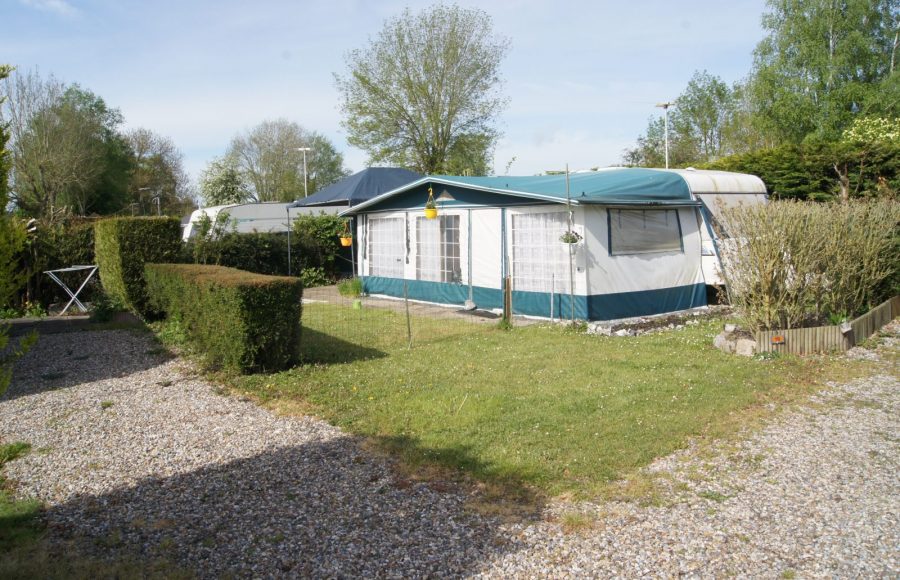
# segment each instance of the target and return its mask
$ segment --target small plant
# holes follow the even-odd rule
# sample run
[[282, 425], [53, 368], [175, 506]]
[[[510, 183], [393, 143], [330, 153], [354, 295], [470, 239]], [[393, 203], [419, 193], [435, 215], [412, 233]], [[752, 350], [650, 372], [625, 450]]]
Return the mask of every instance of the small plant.
[[20, 314], [19, 310], [9, 307], [0, 308], [0, 319], [6, 319], [19, 318]]
[[725, 501], [730, 496], [714, 491], [703, 491], [698, 494], [699, 497], [720, 503]]
[[513, 329], [513, 323], [509, 318], [505, 317], [498, 320], [497, 327], [501, 330], [508, 331]]
[[118, 310], [122, 309], [104, 292], [99, 292], [91, 303], [90, 316], [91, 321], [101, 323], [110, 321]]
[[331, 281], [323, 267], [312, 267], [302, 269], [299, 276], [304, 288], [328, 285]]
[[567, 244], [576, 244], [580, 242], [583, 238], [580, 234], [574, 231], [567, 231], [559, 237], [560, 241]]
[[31, 450], [31, 444], [24, 442], [16, 442], [8, 444], [0, 445], [0, 467], [9, 462], [25, 455]]
[[47, 311], [40, 303], [34, 302], [26, 302], [25, 306], [22, 312], [25, 317], [29, 317], [42, 318], [47, 316]]
[[111, 401], [102, 401], [100, 405], [102, 410], [105, 410], [110, 408], [115, 404]]
[[338, 290], [342, 297], [353, 298], [360, 296], [363, 290], [362, 281], [358, 278], [351, 278], [340, 281], [338, 285]]
[[849, 316], [845, 313], [841, 312], [839, 313], [830, 313], [828, 316], [829, 324], [834, 325], [838, 325], [849, 320]]

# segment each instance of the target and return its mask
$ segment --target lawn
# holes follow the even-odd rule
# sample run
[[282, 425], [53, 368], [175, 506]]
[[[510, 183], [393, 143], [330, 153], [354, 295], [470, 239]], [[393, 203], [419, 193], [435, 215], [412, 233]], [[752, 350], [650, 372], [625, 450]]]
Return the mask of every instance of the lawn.
[[440, 465], [487, 482], [521, 485], [552, 495], [563, 493], [590, 495], [604, 491], [608, 484], [686, 445], [691, 437], [718, 437], [730, 434], [767, 411], [761, 403], [791, 401], [809, 392], [816, 380], [831, 372], [832, 362], [788, 357], [765, 361], [726, 355], [711, 347], [713, 337], [721, 328], [721, 321], [708, 321], [681, 329], [637, 337], [600, 337], [547, 325], [502, 330], [494, 326], [455, 321], [413, 320], [414, 347], [408, 348], [405, 319], [397, 313], [373, 309], [355, 311], [327, 304], [311, 304], [304, 307], [303, 366], [277, 374], [234, 378], [235, 387], [277, 406], [297, 405], [355, 434], [372, 438], [413, 469]]

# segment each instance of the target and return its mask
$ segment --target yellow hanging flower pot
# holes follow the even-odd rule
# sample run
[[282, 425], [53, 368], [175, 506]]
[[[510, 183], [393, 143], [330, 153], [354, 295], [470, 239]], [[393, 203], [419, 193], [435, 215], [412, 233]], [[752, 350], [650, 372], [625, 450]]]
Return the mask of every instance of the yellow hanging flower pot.
[[345, 220], [344, 226], [344, 230], [339, 236], [340, 243], [342, 247], [350, 247], [352, 244], [352, 235], [349, 228], [349, 223]]
[[433, 192], [431, 187], [428, 188], [429, 195], [425, 205], [424, 212], [426, 219], [435, 219], [438, 215], [438, 210], [435, 201], [433, 197]]

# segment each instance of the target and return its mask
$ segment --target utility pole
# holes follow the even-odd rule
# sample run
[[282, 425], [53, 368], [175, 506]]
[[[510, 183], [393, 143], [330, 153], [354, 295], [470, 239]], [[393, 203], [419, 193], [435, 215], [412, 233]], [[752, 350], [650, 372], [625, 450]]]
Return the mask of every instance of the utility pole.
[[300, 147], [295, 149], [303, 152], [303, 162], [304, 184], [304, 197], [308, 197], [307, 160], [307, 152], [312, 150], [308, 147]]
[[668, 111], [669, 107], [674, 106], [676, 102], [664, 102], [656, 105], [656, 107], [664, 109], [664, 116], [665, 152], [665, 168], [668, 169], [669, 167], [669, 152], [668, 129]]

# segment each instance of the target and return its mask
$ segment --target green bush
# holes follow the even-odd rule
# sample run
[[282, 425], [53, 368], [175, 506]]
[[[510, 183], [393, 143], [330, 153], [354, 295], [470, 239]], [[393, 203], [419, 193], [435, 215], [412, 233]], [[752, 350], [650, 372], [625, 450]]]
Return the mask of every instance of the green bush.
[[115, 218], [101, 221], [95, 225], [95, 256], [103, 287], [110, 298], [142, 315], [150, 314], [146, 307], [147, 297], [144, 279], [144, 264], [148, 262], [177, 262], [180, 255], [181, 248], [179, 219], [166, 217]]
[[[195, 237], [184, 248], [181, 261], [228, 266], [267, 275], [288, 275], [288, 254], [287, 235], [271, 233], [242, 233], [226, 232], [210, 239]], [[337, 233], [332, 236], [328, 233], [334, 230], [333, 216], [313, 216], [303, 218], [303, 225], [296, 228], [291, 240], [291, 275], [304, 277], [304, 270], [311, 270], [305, 276], [304, 287], [333, 283], [344, 272], [351, 272], [350, 248], [340, 247]]]
[[[55, 283], [45, 275], [43, 271], [69, 267], [75, 265], [95, 264], [94, 243], [94, 222], [74, 219], [52, 224], [38, 223], [35, 232], [31, 235], [27, 269], [29, 275], [27, 295], [21, 297], [20, 303], [35, 302], [48, 306], [55, 302], [68, 302], [69, 296]], [[100, 282], [92, 279], [79, 296], [80, 301], [92, 301]], [[86, 273], [80, 272], [68, 275], [62, 273], [61, 277], [74, 289], [79, 286]]]
[[150, 307], [180, 322], [189, 339], [212, 363], [243, 372], [280, 370], [297, 362], [300, 332], [302, 285], [299, 279], [261, 275], [221, 266], [182, 264], [148, 264], [144, 268]]
[[348, 278], [339, 282], [338, 289], [340, 295], [349, 298], [355, 298], [361, 295], [363, 290], [362, 282], [360, 278]]
[[721, 244], [723, 267], [729, 297], [746, 325], [752, 330], [790, 328], [815, 325], [857, 316], [896, 294], [899, 264], [897, 258], [900, 247], [900, 203], [889, 200], [841, 204], [777, 201], [762, 205], [742, 206], [725, 210], [721, 221], [730, 238]]

